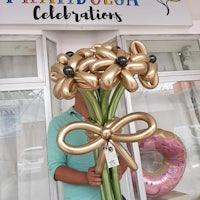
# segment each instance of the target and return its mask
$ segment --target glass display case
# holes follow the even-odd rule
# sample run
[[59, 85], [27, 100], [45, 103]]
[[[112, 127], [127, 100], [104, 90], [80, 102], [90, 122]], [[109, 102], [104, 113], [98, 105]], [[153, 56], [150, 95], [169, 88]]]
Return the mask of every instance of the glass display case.
[[[135, 199], [142, 200], [149, 199], [171, 199], [175, 192], [180, 196], [184, 194], [184, 199], [196, 200], [200, 198], [199, 184], [200, 180], [200, 107], [200, 48], [198, 35], [184, 36], [163, 36], [121, 36], [120, 41], [123, 47], [128, 51], [129, 43], [134, 40], [139, 40], [143, 42], [147, 48], [150, 56], [150, 54], [156, 55], [158, 64], [159, 84], [155, 89], [149, 90], [139, 85], [139, 89], [133, 93], [126, 92], [119, 108], [119, 113], [144, 112], [151, 114], [156, 120], [158, 128], [171, 132], [177, 136], [181, 140], [181, 144], [186, 150], [186, 161], [184, 173], [182, 175], [177, 173], [177, 176], [181, 176], [178, 183], [171, 181], [173, 187], [172, 191], [170, 190], [164, 195], [158, 197], [147, 194], [147, 184], [144, 180], [145, 173], [150, 173], [157, 177], [160, 169], [164, 164], [166, 159], [160, 150], [155, 148], [151, 151], [143, 153], [141, 148], [140, 143], [131, 143], [131, 152], [139, 167], [137, 171], [130, 173], [133, 183], [132, 185], [134, 192]], [[141, 122], [134, 122], [129, 125], [129, 132], [133, 133], [145, 127]], [[163, 181], [158, 179], [157, 181], [162, 188], [167, 187]], [[172, 145], [166, 140], [167, 145]], [[148, 143], [146, 147], [148, 149]]]

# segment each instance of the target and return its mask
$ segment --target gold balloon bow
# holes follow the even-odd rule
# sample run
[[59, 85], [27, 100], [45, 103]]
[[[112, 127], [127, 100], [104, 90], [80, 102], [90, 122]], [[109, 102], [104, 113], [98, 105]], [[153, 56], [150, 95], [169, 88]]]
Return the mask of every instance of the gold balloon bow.
[[[105, 163], [105, 155], [103, 149], [105, 145], [109, 142], [113, 145], [118, 153], [132, 170], [137, 170], [137, 165], [129, 154], [123, 147], [119, 142], [136, 142], [147, 138], [151, 136], [155, 132], [157, 127], [155, 119], [147, 113], [141, 112], [136, 112], [127, 115], [121, 118], [115, 118], [111, 120], [104, 126], [100, 126], [95, 124], [90, 121], [83, 122], [73, 122], [62, 127], [58, 134], [57, 139], [57, 143], [61, 150], [62, 150], [66, 153], [74, 155], [78, 155], [88, 153], [95, 150], [100, 147], [100, 154], [96, 166], [96, 172], [101, 174]], [[70, 145], [65, 142], [65, 138], [72, 130], [82, 129], [87, 131], [91, 140], [86, 144], [75, 146]], [[129, 123], [129, 122], [140, 120], [146, 122], [148, 126], [148, 128], [133, 134], [120, 134], [122, 127]]]

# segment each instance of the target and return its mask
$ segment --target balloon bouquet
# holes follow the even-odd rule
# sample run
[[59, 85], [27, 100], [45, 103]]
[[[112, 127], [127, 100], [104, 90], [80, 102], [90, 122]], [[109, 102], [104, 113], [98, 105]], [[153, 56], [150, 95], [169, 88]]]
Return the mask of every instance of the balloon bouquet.
[[[90, 120], [78, 122], [73, 122], [61, 128], [57, 137], [57, 143], [61, 150], [69, 154], [77, 155], [87, 153], [93, 151], [96, 159], [96, 172], [102, 174], [103, 183], [100, 187], [101, 195], [102, 200], [121, 200], [121, 191], [118, 176], [117, 166], [108, 167], [108, 163], [105, 154], [105, 145], [111, 145], [133, 171], [137, 171], [137, 165], [125, 148], [120, 143], [135, 142], [143, 140], [151, 136], [156, 131], [157, 127], [156, 122], [152, 116], [147, 113], [141, 112], [130, 113], [121, 118], [115, 116], [117, 106], [125, 89], [132, 93], [138, 89], [138, 84], [134, 76], [138, 74], [138, 79], [143, 86], [148, 89], [154, 89], [158, 84], [159, 80], [157, 72], [158, 67], [156, 61], [156, 57], [148, 55], [146, 48], [142, 42], [138, 41], [130, 42], [129, 53], [117, 47], [112, 43], [108, 42], [101, 44], [95, 44], [90, 48], [82, 48], [75, 52], [69, 52], [57, 55], [57, 62], [51, 67], [50, 77], [55, 83], [53, 91], [55, 97], [59, 99], [73, 99], [79, 90], [83, 96], [89, 110]], [[84, 129], [88, 134], [88, 143], [78, 146], [72, 146], [66, 143], [65, 138], [71, 131], [78, 129]], [[147, 124], [147, 128], [134, 133], [121, 133], [122, 128], [129, 123], [137, 120], [143, 121]]]

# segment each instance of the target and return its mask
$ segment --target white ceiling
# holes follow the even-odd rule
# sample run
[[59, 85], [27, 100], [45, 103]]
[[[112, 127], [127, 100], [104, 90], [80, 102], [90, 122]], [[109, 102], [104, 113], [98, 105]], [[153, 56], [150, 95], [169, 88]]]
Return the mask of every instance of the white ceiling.
[[191, 15], [193, 20], [200, 20], [200, 0], [187, 0], [187, 1]]

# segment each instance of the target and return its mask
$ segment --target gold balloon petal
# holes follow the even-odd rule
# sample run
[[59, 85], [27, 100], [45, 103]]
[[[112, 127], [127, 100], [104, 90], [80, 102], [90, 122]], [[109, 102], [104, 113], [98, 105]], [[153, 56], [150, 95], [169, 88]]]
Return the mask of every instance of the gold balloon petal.
[[83, 57], [79, 55], [75, 54], [74, 55], [70, 57], [68, 62], [68, 66], [71, 66], [75, 72], [77, 70], [77, 66], [80, 61]]
[[99, 85], [98, 86], [98, 81], [97, 77], [93, 74], [86, 72], [82, 71], [77, 73], [76, 74], [74, 78], [76, 82], [79, 86], [80, 88], [90, 91], [95, 90], [97, 89]]
[[130, 73], [134, 75], [137, 74], [146, 74], [148, 67], [147, 69], [147, 64], [144, 62], [137, 63], [131, 62], [129, 62], [126, 67], [126, 68]]
[[156, 88], [159, 82], [159, 77], [157, 73], [156, 73], [154, 78], [151, 82], [152, 86], [151, 84], [151, 89], [155, 88], [155, 86]]
[[128, 59], [129, 58], [129, 54], [123, 50], [121, 49], [120, 48], [117, 52], [117, 57], [122, 56], [127, 58]]
[[115, 47], [113, 43], [111, 42], [106, 42], [102, 44], [102, 48], [103, 47], [109, 50], [113, 50]]
[[82, 57], [86, 57], [86, 58], [90, 57], [94, 55], [94, 52], [89, 48], [81, 48], [83, 49], [79, 49], [78, 52], [77, 50], [75, 54], [80, 55]]
[[122, 69], [120, 76], [121, 76], [121, 81], [124, 86], [129, 92], [133, 92], [137, 90], [138, 86], [138, 85], [132, 74], [127, 70], [126, 69]]
[[56, 82], [60, 79], [64, 77], [64, 74], [63, 76], [60, 74], [56, 72], [50, 72], [50, 77], [52, 81]]
[[63, 74], [63, 71], [64, 65], [60, 63], [58, 63], [54, 64], [51, 68], [51, 72], [55, 72], [54, 71], [58, 73]]
[[156, 73], [157, 73], [158, 67], [157, 63], [148, 63], [148, 70], [146, 74], [140, 76], [146, 81], [150, 81], [153, 80]]
[[97, 76], [98, 79], [100, 79], [105, 70], [100, 70], [102, 71], [99, 70], [92, 73], [96, 75], [94, 76]]
[[63, 79], [59, 79], [56, 83], [53, 90], [53, 93], [56, 98], [60, 100], [61, 99], [63, 98], [61, 92], [62, 87], [63, 83], [65, 80], [65, 78], [61, 78]]
[[129, 51], [134, 55], [140, 53], [147, 54], [147, 51], [145, 46], [142, 42], [138, 41], [134, 41], [130, 43], [129, 47]]
[[93, 63], [98, 59], [94, 57], [88, 57], [88, 58], [81, 60], [77, 66], [77, 70], [80, 71], [89, 71], [89, 68], [91, 65]]
[[50, 76], [51, 80], [55, 81], [54, 82], [64, 77], [64, 75], [63, 71], [64, 65], [60, 63], [58, 63], [54, 64], [51, 68]]
[[72, 99], [76, 94], [78, 90], [77, 85], [74, 80], [73, 78], [69, 78], [67, 79], [63, 82], [61, 90], [61, 94], [64, 99]]
[[99, 48], [102, 47], [102, 44], [98, 43], [94, 44], [93, 44], [91, 48], [95, 50], [97, 49], [95, 48]]
[[59, 55], [58, 53], [57, 60], [58, 62], [64, 65], [66, 65], [68, 61], [69, 57], [70, 56], [65, 55], [67, 54], [61, 53]]
[[139, 54], [134, 54], [130, 56], [130, 60], [133, 62], [137, 62], [135, 63], [142, 62], [149, 62], [150, 59], [149, 58], [147, 54], [141, 53], [137, 53]]
[[106, 90], [109, 90], [116, 86], [116, 85], [119, 81], [119, 79], [118, 75], [120, 74], [121, 70], [121, 68], [116, 64], [111, 65], [109, 68], [108, 67], [102, 75], [99, 81], [99, 83], [100, 87]]
[[107, 58], [103, 58], [101, 59], [96, 61], [90, 65], [90, 68], [91, 72], [103, 71], [109, 66], [113, 64], [114, 64], [115, 60]]
[[103, 47], [98, 48], [96, 50], [96, 54], [102, 57], [103, 58], [117, 59], [117, 58], [116, 54], [112, 51]]
[[150, 81], [148, 81], [144, 80], [141, 76], [138, 76], [139, 79], [141, 83], [145, 88], [150, 89], [154, 89], [156, 86], [157, 88], [157, 86], [159, 82], [159, 78], [158, 74], [155, 74], [154, 78]]

